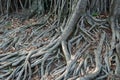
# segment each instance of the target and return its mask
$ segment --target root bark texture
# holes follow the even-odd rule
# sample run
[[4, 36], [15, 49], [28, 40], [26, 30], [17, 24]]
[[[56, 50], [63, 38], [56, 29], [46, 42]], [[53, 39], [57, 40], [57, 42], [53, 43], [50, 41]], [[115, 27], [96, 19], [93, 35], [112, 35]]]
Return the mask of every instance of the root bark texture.
[[[111, 79], [111, 75], [113, 79], [119, 78], [120, 72], [120, 31], [115, 28], [116, 24], [118, 24], [117, 27], [119, 27], [119, 23], [115, 22], [113, 16], [110, 19], [111, 23], [110, 21], [109, 23], [107, 19], [101, 19], [91, 16], [86, 10], [88, 2], [88, 0], [78, 0], [76, 6], [69, 3], [70, 6], [72, 6], [70, 11], [72, 12], [64, 18], [63, 17], [62, 14], [63, 9], [68, 0], [62, 1], [58, 3], [60, 4], [55, 6], [58, 7], [54, 9], [52, 13], [48, 13], [40, 18], [40, 22], [33, 24], [21, 26], [10, 30], [6, 28], [5, 30], [2, 26], [0, 30], [4, 30], [3, 33], [0, 33], [0, 80], [30, 80], [37, 76], [39, 80], [91, 80], [95, 79], [96, 80], [100, 80]], [[57, 10], [58, 8], [61, 15], [57, 15], [56, 9]], [[61, 3], [62, 7], [61, 9], [60, 5]], [[93, 4], [92, 2], [91, 7]], [[73, 7], [74, 10], [72, 10]], [[60, 19], [63, 18], [63, 19], [63, 20]]]

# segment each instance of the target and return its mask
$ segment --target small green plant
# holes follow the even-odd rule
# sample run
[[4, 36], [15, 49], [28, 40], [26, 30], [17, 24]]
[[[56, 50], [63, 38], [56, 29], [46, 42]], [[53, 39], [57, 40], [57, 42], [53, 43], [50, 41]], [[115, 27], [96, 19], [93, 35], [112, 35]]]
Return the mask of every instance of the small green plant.
[[5, 26], [8, 27], [9, 27], [13, 24], [11, 22], [7, 22]]
[[93, 16], [98, 16], [98, 13], [97, 12], [93, 12], [92, 15]]

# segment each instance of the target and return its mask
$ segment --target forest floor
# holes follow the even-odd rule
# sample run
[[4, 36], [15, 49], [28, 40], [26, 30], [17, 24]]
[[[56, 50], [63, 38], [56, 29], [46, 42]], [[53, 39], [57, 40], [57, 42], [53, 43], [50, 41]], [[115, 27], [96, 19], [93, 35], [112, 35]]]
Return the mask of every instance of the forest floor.
[[[21, 18], [23, 18], [22, 14], [21, 16], [17, 14], [13, 15], [15, 14], [12, 15], [12, 16], [6, 19], [5, 20], [4, 16], [1, 16], [0, 18], [1, 22], [0, 27], [0, 44], [1, 44], [3, 40], [2, 39], [1, 37], [5, 35], [3, 34], [6, 33], [10, 31], [15, 30], [17, 28], [25, 26], [37, 24], [39, 20], [35, 18], [33, 18], [22, 21]], [[5, 54], [9, 52], [16, 52], [16, 51], [15, 47], [11, 46], [10, 45], [9, 50], [8, 48], [5, 52], [4, 49], [0, 48], [0, 54]], [[30, 47], [24, 48], [26, 51], [34, 50], [37, 49], [33, 46], [28, 46]], [[33, 76], [32, 79], [33, 80], [39, 80], [40, 79], [38, 75], [39, 74], [37, 74]], [[31, 30], [32, 29], [28, 29], [24, 31], [27, 33], [32, 33], [30, 32]], [[18, 35], [19, 37], [19, 32]], [[14, 16], [16, 15], [16, 17]], [[18, 16], [20, 17], [17, 17]]]
[[[36, 25], [40, 25], [39, 23], [41, 19], [33, 18], [27, 20], [21, 21], [21, 19], [20, 18], [12, 17], [8, 18], [4, 21], [2, 21], [3, 17], [0, 17], [1, 21], [0, 28], [0, 44], [4, 43], [8, 41], [13, 38], [14, 40], [12, 41], [16, 40], [14, 39], [18, 37], [24, 37], [23, 40], [24, 41], [20, 44], [18, 43], [19, 45], [8, 44], [3, 46], [2, 44], [2, 47], [0, 49], [0, 54], [13, 53], [19, 51], [23, 51], [23, 50], [27, 52], [34, 51], [32, 50], [37, 50], [41, 47], [43, 46], [44, 48], [44, 46], [49, 44], [49, 43], [52, 39], [47, 36], [46, 36], [42, 38], [40, 38], [36, 44], [37, 45], [32, 45], [33, 44], [29, 42], [31, 42], [30, 38], [34, 38], [35, 37], [31, 34], [38, 29], [40, 28], [36, 27]], [[89, 55], [92, 55], [92, 58], [96, 57], [92, 54], [98, 45], [100, 41], [101, 36], [101, 32], [97, 30], [100, 30], [98, 29], [100, 28], [92, 30], [94, 31], [93, 33], [95, 34], [91, 34], [94, 39], [95, 42], [91, 42], [90, 46], [92, 46], [87, 49], [87, 50], [90, 54]], [[79, 43], [77, 44], [72, 44], [71, 54], [73, 55], [80, 49], [78, 48], [84, 47], [82, 46], [86, 44], [84, 40], [83, 41], [77, 40], [79, 41], [75, 40]], [[53, 17], [51, 17], [40, 31], [42, 32], [47, 31], [48, 28], [51, 28], [48, 26], [52, 24], [54, 20], [53, 19], [52, 21]], [[104, 30], [107, 36], [108, 40], [111, 39], [112, 35], [112, 32], [110, 28], [106, 28], [104, 26], [102, 30]], [[102, 52], [101, 56], [103, 60], [105, 55], [106, 50], [106, 46], [107, 45], [103, 44], [102, 48], [102, 49], [101, 53]], [[36, 76], [34, 76], [32, 80], [39, 80], [39, 75], [36, 73], [35, 72]], [[111, 70], [114, 70], [116, 66], [113, 61], [113, 64], [110, 64]], [[105, 18], [108, 16], [102, 15], [98, 16], [95, 17], [97, 18]], [[91, 65], [89, 70], [93, 71], [95, 67], [95, 65]], [[91, 26], [88, 25], [84, 28], [87, 30], [89, 30]], [[48, 75], [48, 80], [52, 80], [51, 78], [53, 77], [49, 76]], [[110, 80], [108, 79], [112, 77], [112, 74], [111, 76], [107, 76], [109, 77], [105, 79], [108, 80]], [[64, 60], [66, 59], [61, 59], [62, 63], [66, 62]], [[38, 69], [38, 66], [35, 66], [36, 70]], [[34, 26], [32, 27], [26, 27], [27, 26]], [[21, 31], [17, 30], [21, 28]], [[38, 44], [43, 43], [45, 44], [43, 44], [40, 45]], [[54, 34], [54, 32], [52, 33], [51, 31], [51, 34]], [[88, 54], [86, 52], [86, 57]], [[103, 65], [106, 63], [102, 63]], [[88, 37], [90, 37], [89, 34]], [[55, 67], [54, 64], [53, 67]], [[30, 36], [32, 35], [33, 37]], [[28, 37], [27, 39], [25, 38]], [[83, 73], [85, 74], [84, 71]], [[37, 39], [39, 39], [38, 37]], [[47, 42], [45, 43], [43, 42]], [[32, 44], [30, 45], [28, 44]], [[93, 63], [95, 63], [94, 61]], [[24, 28], [25, 27], [25, 30]], [[57, 30], [56, 31], [57, 33]], [[25, 44], [22, 44], [23, 43]], [[89, 61], [88, 62], [89, 64]]]

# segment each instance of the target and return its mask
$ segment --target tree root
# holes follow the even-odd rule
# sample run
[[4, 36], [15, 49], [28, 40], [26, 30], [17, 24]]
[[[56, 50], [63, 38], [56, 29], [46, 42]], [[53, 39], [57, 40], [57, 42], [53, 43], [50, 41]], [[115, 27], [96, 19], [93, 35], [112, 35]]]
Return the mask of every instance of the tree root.
[[[37, 24], [32, 25], [24, 26], [11, 30], [10, 30], [2, 35], [0, 35], [0, 39], [3, 41], [0, 44], [0, 50], [2, 50], [4, 54], [0, 54], [0, 79], [11, 80], [26, 80], [26, 79], [30, 80], [33, 76], [33, 75], [38, 73], [40, 79], [43, 80], [90, 80], [97, 79], [95, 80], [105, 79], [109, 77], [109, 75], [114, 74], [119, 74], [119, 70], [120, 66], [119, 61], [119, 50], [117, 45], [116, 47], [116, 42], [119, 41], [119, 31], [115, 33], [115, 29], [113, 28], [115, 23], [111, 23], [112, 29], [112, 33], [108, 33], [105, 29], [109, 29], [110, 27], [107, 28], [106, 24], [108, 25], [106, 20], [101, 20], [95, 19], [90, 16], [86, 15], [84, 15], [86, 6], [87, 0], [79, 0], [76, 7], [74, 12], [69, 19], [65, 18], [63, 22], [63, 24], [61, 24], [60, 19], [56, 19], [51, 23], [47, 22], [50, 20], [48, 20], [52, 14], [48, 14], [44, 21]], [[108, 40], [107, 37], [112, 34], [112, 41], [111, 42], [111, 36]], [[117, 67], [114, 69], [115, 68], [111, 67], [115, 65]], [[117, 39], [116, 41], [115, 37], [116, 35]], [[114, 49], [116, 49], [116, 52], [114, 52]], [[114, 55], [112, 54], [115, 53]], [[117, 64], [112, 64], [115, 63]]]

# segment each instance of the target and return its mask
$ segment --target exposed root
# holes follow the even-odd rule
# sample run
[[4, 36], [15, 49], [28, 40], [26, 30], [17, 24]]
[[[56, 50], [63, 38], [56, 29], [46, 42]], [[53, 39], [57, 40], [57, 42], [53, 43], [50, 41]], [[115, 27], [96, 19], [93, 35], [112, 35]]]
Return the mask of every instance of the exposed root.
[[[28, 79], [29, 80], [36, 74], [38, 74], [40, 79], [43, 80], [91, 80], [95, 79], [96, 80], [100, 80], [109, 79], [111, 75], [116, 76], [120, 74], [120, 59], [119, 50], [120, 46], [119, 42], [120, 38], [120, 32], [115, 30], [115, 23], [107, 24], [107, 20], [97, 19], [92, 17], [85, 14], [86, 4], [87, 6], [87, 0], [79, 0], [76, 7], [74, 12], [71, 14], [69, 14], [69, 18], [65, 17], [63, 21], [61, 19], [60, 20], [61, 16], [60, 14], [58, 18], [52, 16], [55, 15], [56, 17], [55, 13], [49, 14], [46, 16], [40, 18], [41, 22], [34, 24], [29, 25], [20, 27], [10, 30], [6, 29], [1, 35], [0, 33], [0, 79], [7, 80], [24, 80]], [[65, 5], [65, 2], [64, 5], [62, 4], [61, 14], [62, 14], [62, 10]], [[50, 20], [51, 17], [54, 20]], [[109, 28], [108, 25], [112, 25]]]

